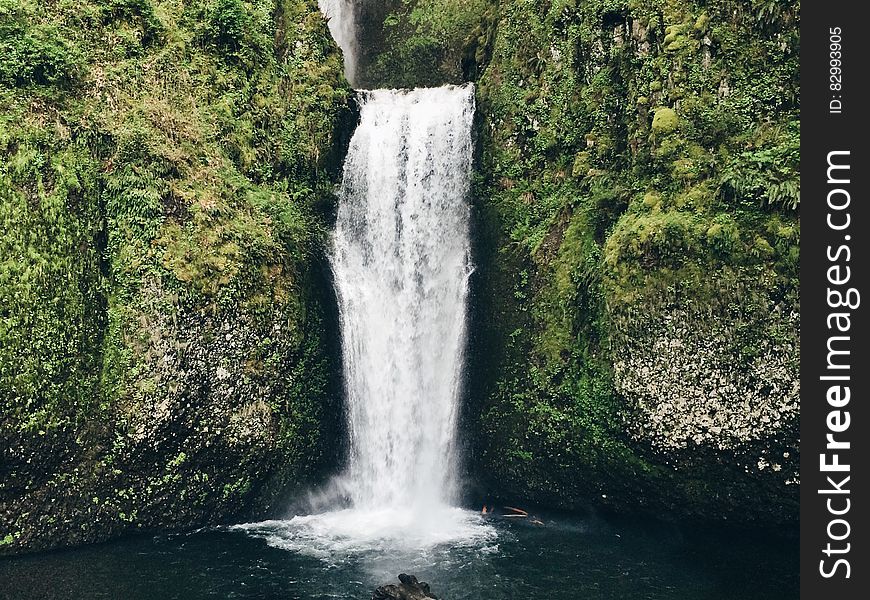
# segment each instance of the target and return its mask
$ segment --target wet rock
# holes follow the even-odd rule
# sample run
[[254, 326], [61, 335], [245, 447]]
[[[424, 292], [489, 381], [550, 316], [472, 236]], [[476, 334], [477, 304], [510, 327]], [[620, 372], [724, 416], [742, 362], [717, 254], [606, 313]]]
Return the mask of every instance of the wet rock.
[[371, 600], [414, 600], [437, 599], [435, 595], [431, 594], [429, 584], [425, 582], [419, 582], [415, 576], [402, 573], [398, 577], [401, 584], [387, 584], [376, 589]]

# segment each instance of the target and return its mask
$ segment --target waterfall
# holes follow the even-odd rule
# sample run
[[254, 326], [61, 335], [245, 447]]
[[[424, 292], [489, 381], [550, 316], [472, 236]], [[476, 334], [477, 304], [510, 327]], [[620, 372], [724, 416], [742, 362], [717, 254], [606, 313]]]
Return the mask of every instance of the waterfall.
[[424, 548], [488, 544], [496, 535], [479, 514], [452, 506], [456, 489], [456, 431], [465, 338], [466, 303], [471, 270], [468, 202], [472, 153], [473, 86], [467, 85], [427, 89], [358, 91], [361, 119], [351, 140], [344, 166], [331, 258], [339, 307], [348, 424], [351, 451], [346, 471], [312, 501], [313, 514], [295, 515], [291, 519], [239, 525], [235, 527], [264, 538], [272, 545], [323, 559], [329, 563], [364, 554], [386, 574], [403, 567]]
[[356, 0], [318, 0], [319, 8], [328, 21], [328, 27], [333, 38], [342, 50], [344, 56], [345, 76], [351, 85], [355, 85], [357, 58], [357, 41]]
[[[482, 547], [497, 535], [478, 513], [452, 506], [456, 493], [456, 433], [464, 350], [469, 276], [471, 272], [468, 203], [472, 157], [473, 85], [425, 89], [357, 91], [361, 119], [351, 139], [340, 184], [338, 212], [330, 256], [339, 308], [350, 452], [347, 468], [323, 492], [311, 496], [310, 514], [297, 514], [288, 519], [233, 526], [265, 540], [271, 545], [320, 558], [331, 564], [363, 554], [386, 575], [419, 558], [424, 548], [472, 545]], [[353, 11], [330, 13], [330, 7], [353, 8], [346, 0], [320, 0], [326, 14], [338, 15], [329, 22], [336, 39], [344, 49], [348, 73], [353, 73]]]
[[456, 420], [462, 364], [470, 264], [468, 196], [472, 153], [471, 130], [474, 107], [472, 86], [409, 90], [359, 91], [360, 123], [352, 138], [344, 167], [332, 259], [340, 311], [351, 452], [346, 484], [354, 506], [416, 506], [449, 502], [452, 498]]

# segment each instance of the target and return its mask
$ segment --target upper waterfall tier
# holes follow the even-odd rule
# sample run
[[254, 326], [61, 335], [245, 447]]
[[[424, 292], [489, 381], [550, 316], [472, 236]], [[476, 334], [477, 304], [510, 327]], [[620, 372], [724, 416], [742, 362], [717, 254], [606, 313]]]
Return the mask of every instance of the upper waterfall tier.
[[358, 47], [357, 35], [358, 37], [356, 3], [352, 0], [318, 0], [320, 10], [328, 20], [329, 29], [333, 38], [342, 50], [344, 56], [345, 76], [351, 85], [356, 85], [356, 74]]

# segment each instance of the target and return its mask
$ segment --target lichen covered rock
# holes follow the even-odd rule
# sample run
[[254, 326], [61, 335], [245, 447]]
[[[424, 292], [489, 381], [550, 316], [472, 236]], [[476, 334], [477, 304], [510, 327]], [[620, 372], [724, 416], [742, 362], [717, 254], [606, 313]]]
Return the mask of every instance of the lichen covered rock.
[[[701, 446], [722, 450], [738, 448], [759, 440], [771, 438], [797, 419], [799, 412], [798, 355], [794, 352], [798, 331], [798, 315], [790, 307], [774, 306], [754, 319], [738, 312], [707, 316], [680, 306], [669, 310], [657, 318], [642, 316], [632, 323], [631, 334], [619, 345], [614, 366], [615, 387], [636, 414], [630, 419], [629, 432], [635, 439], [648, 441], [651, 446], [664, 453]], [[786, 335], [778, 339], [770, 335], [772, 327], [780, 327]]]

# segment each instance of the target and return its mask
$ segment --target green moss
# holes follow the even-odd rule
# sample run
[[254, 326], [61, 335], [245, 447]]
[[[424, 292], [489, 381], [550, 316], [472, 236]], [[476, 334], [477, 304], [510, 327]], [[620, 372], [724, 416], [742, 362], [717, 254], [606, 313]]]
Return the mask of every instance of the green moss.
[[769, 258], [775, 255], [775, 251], [768, 241], [764, 237], [758, 236], [753, 240], [752, 251], [757, 257]]
[[[0, 500], [22, 534], [9, 551], [102, 539], [134, 527], [170, 527], [217, 521], [280, 493], [282, 487], [314, 475], [332, 456], [322, 444], [332, 418], [325, 408], [330, 392], [320, 300], [309, 288], [322, 254], [332, 183], [327, 169], [333, 167], [350, 91], [343, 79], [341, 57], [313, 0], [164, 2], [153, 0], [127, 0], [38, 3], [21, 0], [0, 0], [0, 319], [0, 443], [22, 450], [9, 466], [10, 483], [0, 483]], [[52, 525], [40, 513], [44, 497], [65, 508]], [[222, 385], [213, 370], [237, 368], [231, 384]], [[230, 499], [222, 491], [227, 481], [248, 483], [236, 485]]]
[[[742, 290], [752, 297], [747, 323], [779, 301], [790, 307], [797, 287], [797, 224], [793, 124], [797, 122], [797, 10], [787, 9], [769, 23], [759, 22], [733, 0], [615, 3], [599, 0], [534, 8], [523, 2], [502, 2], [488, 66], [477, 84], [482, 143], [481, 218], [493, 249], [482, 254], [481, 295], [511, 299], [495, 305], [499, 323], [481, 327], [480, 336], [505, 349], [475, 371], [493, 374], [474, 389], [481, 430], [478, 473], [500, 493], [571, 506], [588, 501], [622, 506], [667, 505], [685, 512], [746, 517], [766, 512], [765, 505], [784, 507], [780, 519], [795, 507], [792, 489], [747, 475], [737, 458], [710, 453], [698, 461], [686, 456], [659, 456], [625, 430], [634, 407], [616, 391], [613, 366], [625, 353], [626, 333], [644, 314], [663, 321], [676, 293], [699, 312], [698, 321], [729, 313]], [[609, 24], [614, 14], [634, 25], [618, 40]], [[791, 325], [779, 323], [783, 344], [795, 343]], [[764, 169], [774, 175], [767, 185], [754, 175]], [[771, 42], [774, 30], [783, 42]]]
[[661, 134], [666, 134], [671, 133], [677, 129], [679, 125], [679, 119], [676, 113], [672, 108], [666, 107], [660, 107], [655, 110], [652, 125], [653, 132]]
[[661, 205], [661, 197], [658, 193], [654, 192], [647, 192], [643, 197], [643, 205], [650, 209], [654, 209]]

